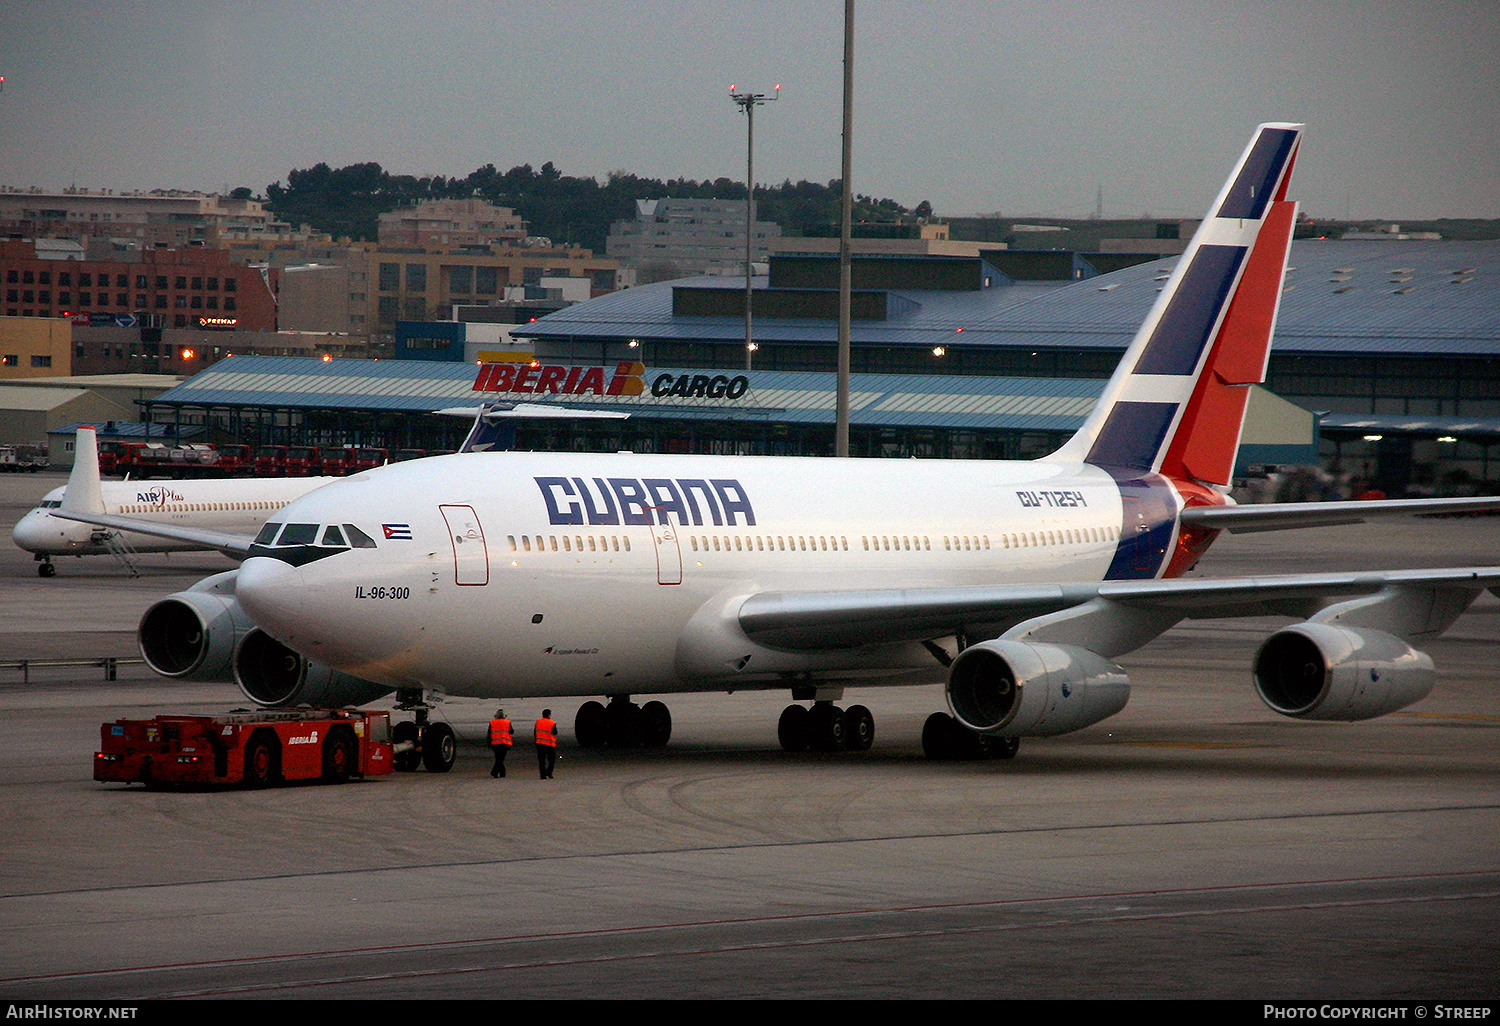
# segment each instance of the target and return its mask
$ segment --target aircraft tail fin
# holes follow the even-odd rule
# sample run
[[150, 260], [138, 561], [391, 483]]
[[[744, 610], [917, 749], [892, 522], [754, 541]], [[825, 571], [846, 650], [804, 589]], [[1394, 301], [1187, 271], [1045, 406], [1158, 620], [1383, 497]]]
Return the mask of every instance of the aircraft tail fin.
[[69, 476], [61, 508], [70, 512], [93, 513], [103, 513], [105, 509], [103, 500], [97, 448], [96, 429], [91, 426], [80, 426], [77, 430], [73, 466]]
[[1159, 472], [1174, 479], [1222, 486], [1230, 483], [1250, 386], [1264, 381], [1297, 207], [1284, 198], [1304, 126], [1271, 122], [1259, 126], [1125, 354], [1093, 412], [1072, 439], [1046, 459], [1082, 462], [1119, 470]]

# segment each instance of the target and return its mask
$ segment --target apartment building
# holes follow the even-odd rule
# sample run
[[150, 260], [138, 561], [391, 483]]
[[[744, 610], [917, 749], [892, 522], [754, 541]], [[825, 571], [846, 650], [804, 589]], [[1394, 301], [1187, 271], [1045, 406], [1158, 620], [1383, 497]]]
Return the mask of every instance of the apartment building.
[[226, 251], [199, 248], [126, 250], [116, 253], [114, 259], [56, 259], [58, 252], [25, 240], [0, 240], [0, 314], [11, 317], [69, 317], [89, 323], [102, 319], [168, 328], [213, 327], [234, 330], [274, 331], [276, 327], [275, 270], [254, 268], [233, 261]]

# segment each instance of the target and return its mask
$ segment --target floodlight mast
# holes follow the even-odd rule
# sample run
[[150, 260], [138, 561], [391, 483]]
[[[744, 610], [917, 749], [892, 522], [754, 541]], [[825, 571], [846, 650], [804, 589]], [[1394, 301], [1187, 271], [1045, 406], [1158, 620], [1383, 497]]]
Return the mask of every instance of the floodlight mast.
[[839, 269], [839, 288], [834, 453], [836, 457], [849, 457], [850, 451], [851, 298], [852, 294], [852, 156], [854, 0], [845, 0], [845, 17], [843, 67], [843, 87]]
[[753, 181], [754, 111], [757, 106], [779, 99], [780, 83], [775, 86], [772, 94], [753, 93], [749, 92], [737, 93], [735, 85], [730, 84], [730, 97], [747, 117], [747, 200], [745, 258], [745, 349], [746, 370], [751, 369], [753, 353], [758, 349], [753, 340], [752, 321], [753, 270], [752, 253], [754, 213], [753, 200]]

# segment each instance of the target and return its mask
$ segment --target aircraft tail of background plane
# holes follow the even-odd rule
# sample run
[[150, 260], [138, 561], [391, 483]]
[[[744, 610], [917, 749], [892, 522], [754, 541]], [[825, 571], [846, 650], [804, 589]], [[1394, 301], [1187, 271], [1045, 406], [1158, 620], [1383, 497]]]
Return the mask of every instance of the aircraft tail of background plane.
[[1284, 198], [1304, 126], [1271, 122], [1260, 125], [1121, 360], [1096, 407], [1079, 431], [1047, 460], [1082, 462], [1117, 470], [1160, 473], [1174, 480], [1224, 486], [1230, 483], [1249, 387], [1264, 380], [1297, 206]]
[[96, 430], [93, 426], [80, 426], [76, 433], [74, 461], [63, 500], [62, 509], [70, 512], [85, 513], [103, 513], [105, 509], [102, 493], [102, 484], [98, 460]]

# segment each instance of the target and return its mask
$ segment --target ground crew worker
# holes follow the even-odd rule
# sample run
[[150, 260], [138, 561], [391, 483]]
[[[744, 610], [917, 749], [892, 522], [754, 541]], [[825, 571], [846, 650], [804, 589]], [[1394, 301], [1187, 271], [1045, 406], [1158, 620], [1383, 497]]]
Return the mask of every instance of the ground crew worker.
[[506, 777], [505, 760], [513, 744], [513, 734], [511, 721], [506, 718], [504, 708], [499, 708], [489, 724], [489, 741], [494, 757], [494, 764], [490, 774], [492, 778]]
[[557, 751], [557, 724], [551, 717], [551, 709], [544, 709], [541, 717], [535, 722], [534, 735], [540, 779], [552, 779], [556, 761]]

